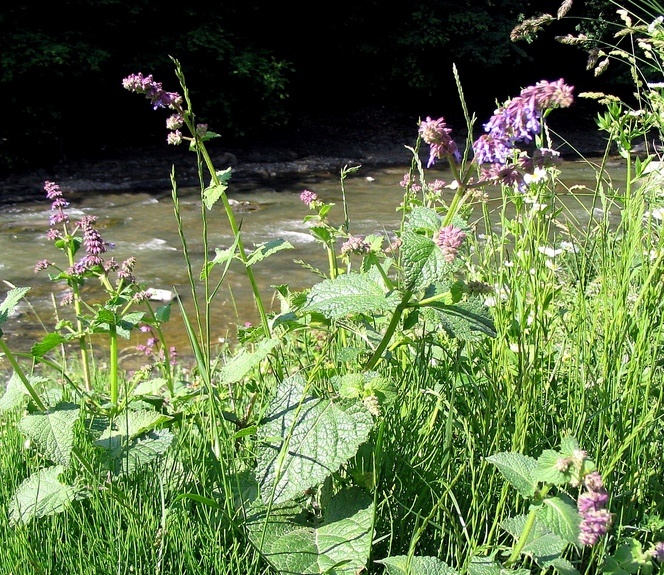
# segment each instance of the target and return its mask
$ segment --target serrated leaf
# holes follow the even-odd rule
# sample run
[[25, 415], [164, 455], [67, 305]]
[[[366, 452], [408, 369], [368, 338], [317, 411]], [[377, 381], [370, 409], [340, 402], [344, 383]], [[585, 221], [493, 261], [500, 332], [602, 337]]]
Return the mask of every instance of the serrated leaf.
[[160, 395], [160, 390], [168, 384], [167, 380], [164, 378], [152, 378], [154, 379], [145, 380], [139, 383], [134, 390], [133, 394], [138, 396], [143, 395]]
[[458, 571], [454, 569], [441, 560], [436, 557], [430, 556], [418, 556], [408, 557], [406, 554], [401, 556], [391, 556], [375, 562], [385, 566], [388, 575], [457, 575]]
[[528, 498], [533, 496], [537, 487], [537, 483], [533, 478], [533, 472], [536, 467], [536, 462], [533, 458], [519, 453], [507, 452], [501, 452], [485, 458], [490, 463], [494, 464], [505, 478], [523, 497]]
[[414, 232], [422, 231], [431, 235], [440, 229], [442, 224], [442, 219], [434, 209], [419, 206], [415, 206], [408, 216], [405, 225], [405, 229]]
[[66, 467], [70, 462], [74, 439], [74, 426], [79, 417], [80, 410], [77, 405], [69, 403], [61, 403], [46, 411], [24, 416], [19, 423], [19, 427], [24, 434], [35, 442], [44, 456], [53, 461]]
[[151, 462], [167, 451], [173, 441], [174, 435], [167, 429], [154, 429], [172, 418], [160, 413], [145, 409], [146, 410], [126, 411], [113, 419], [101, 435], [94, 441], [94, 445], [104, 450], [104, 460], [109, 470], [115, 474], [130, 474], [139, 468]]
[[359, 274], [355, 273], [341, 275], [334, 279], [327, 279], [313, 286], [302, 309], [305, 312], [319, 312], [328, 318], [337, 319], [356, 313], [373, 314], [390, 312], [395, 310], [399, 302], [399, 296], [393, 292], [386, 292], [383, 286], [379, 275], [368, 273]]
[[25, 386], [16, 372], [14, 372], [7, 383], [5, 392], [0, 400], [0, 411], [7, 411], [23, 405], [26, 397], [30, 397], [30, 394]]
[[250, 255], [247, 260], [246, 265], [248, 267], [253, 265], [278, 252], [283, 250], [294, 249], [293, 245], [289, 242], [280, 238], [268, 242], [257, 245], [254, 251]]
[[275, 505], [300, 495], [307, 489], [321, 482], [341, 467], [367, 438], [373, 423], [370, 414], [361, 406], [354, 404], [345, 409], [329, 400], [305, 395], [305, 382], [301, 375], [296, 375], [280, 383], [268, 410], [268, 414], [257, 433], [258, 440], [256, 478], [265, 505], [272, 500]]
[[218, 185], [212, 185], [205, 189], [203, 193], [203, 203], [208, 210], [211, 210], [214, 205], [222, 196], [227, 190], [232, 168], [228, 168], [216, 173], [219, 181]]
[[162, 306], [157, 307], [155, 311], [155, 316], [158, 322], [163, 323], [167, 323], [170, 319], [171, 311], [172, 307], [171, 302], [167, 304]]
[[[561, 556], [567, 544], [561, 537], [551, 531], [552, 530], [537, 517], [523, 548], [522, 553], [531, 557], [537, 561], [540, 566], [553, 560]], [[501, 526], [516, 539], [520, 538], [526, 524], [526, 516], [522, 515], [502, 521]]]
[[553, 532], [569, 543], [574, 544], [578, 544], [580, 518], [576, 504], [568, 495], [562, 493], [557, 496], [544, 499], [543, 505], [538, 512], [538, 518]]
[[32, 356], [36, 358], [41, 358], [52, 349], [67, 341], [67, 338], [58, 333], [49, 333], [38, 343], [34, 344], [31, 349]]
[[[6, 322], [10, 315], [14, 313], [20, 300], [21, 300], [30, 289], [29, 287], [23, 287], [21, 288], [14, 288], [8, 291], [4, 300], [0, 304], [0, 325]], [[0, 336], [2, 336], [2, 332], [0, 329]]]
[[561, 453], [553, 450], [544, 450], [537, 459], [537, 468], [534, 475], [539, 481], [556, 485], [562, 485], [567, 482], [567, 476], [558, 469], [558, 461], [563, 457]]
[[558, 557], [550, 561], [540, 565], [545, 570], [549, 567], [553, 567], [559, 575], [580, 575], [579, 572], [573, 565], [570, 561], [562, 557]]
[[472, 298], [449, 306], [441, 302], [433, 302], [427, 305], [435, 310], [443, 328], [449, 335], [463, 341], [471, 341], [476, 340], [481, 336], [496, 337], [495, 327], [488, 308], [479, 298]]
[[529, 569], [521, 568], [511, 569], [505, 568], [492, 557], [472, 557], [468, 566], [467, 575], [531, 575], [531, 571]]
[[358, 488], [348, 488], [335, 495], [323, 511], [323, 521], [313, 520], [303, 512], [301, 504], [295, 502], [284, 505], [272, 506], [268, 514], [266, 508], [262, 507], [250, 515], [246, 522], [250, 538], [262, 555], [278, 573], [285, 575], [319, 575], [325, 573], [333, 573], [337, 575], [352, 575], [364, 569], [370, 552], [373, 533], [373, 505], [371, 497]]
[[422, 290], [439, 281], [455, 268], [446, 261], [441, 249], [430, 237], [404, 230], [401, 248], [404, 279], [408, 290], [416, 291]]
[[220, 369], [220, 378], [223, 383], [235, 383], [241, 380], [248, 372], [259, 364], [279, 343], [279, 339], [262, 340], [254, 352], [250, 353], [243, 350]]
[[56, 466], [42, 469], [30, 476], [20, 484], [10, 502], [8, 507], [11, 524], [27, 523], [34, 519], [53, 514], [62, 512], [70, 506], [73, 501], [80, 497], [82, 492], [72, 486], [61, 483], [58, 478], [63, 472], [63, 465]]

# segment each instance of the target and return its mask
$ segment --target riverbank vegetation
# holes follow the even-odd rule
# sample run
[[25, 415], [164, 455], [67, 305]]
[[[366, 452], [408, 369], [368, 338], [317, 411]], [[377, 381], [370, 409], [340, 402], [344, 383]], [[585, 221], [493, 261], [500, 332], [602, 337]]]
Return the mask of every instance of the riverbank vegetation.
[[[635, 50], [596, 54], [631, 66], [638, 107], [607, 94], [585, 94], [603, 105], [597, 124], [610, 141], [605, 157], [589, 163], [597, 174], [594, 188], [563, 187], [557, 152], [549, 147], [548, 116], [563, 113], [579, 95], [565, 79], [537, 81], [498, 105], [474, 139], [475, 116], [466, 108], [463, 81], [455, 67], [453, 73], [468, 126], [466, 143], [458, 142], [443, 117], [422, 119], [408, 172], [401, 180], [400, 226], [365, 236], [355, 235], [347, 200], [357, 166], [340, 171], [341, 204], [329, 204], [307, 189], [301, 192], [302, 218], [328, 258], [323, 268], [301, 261], [320, 279], [302, 292], [285, 283], [261, 292], [254, 275], [266, 258], [288, 258], [292, 246], [282, 238], [247, 246], [226, 191], [233, 185], [233, 169], [214, 165], [205, 146], [218, 135], [198, 120], [180, 61], [172, 61], [181, 90], [170, 92], [153, 75], [132, 74], [123, 80], [124, 89], [148, 99], [156, 114], [165, 113], [168, 143], [187, 147], [200, 165], [200, 225], [196, 231], [183, 227], [176, 172], [171, 174], [173, 211], [196, 313], [181, 316], [194, 360], [183, 362], [163, 335], [175, 301], [155, 306], [133, 275], [141, 260], [114, 261], [93, 217], [74, 213], [57, 182], [45, 181], [44, 192], [52, 204], [48, 236], [53, 248], [35, 267], [59, 288], [58, 321], [27, 355], [13, 351], [11, 339], [0, 332], [0, 350], [9, 373], [0, 408], [0, 572], [14, 574], [351, 574], [366, 573], [448, 575], [657, 573], [664, 560], [664, 372], [662, 368], [664, 280], [664, 199], [659, 157], [651, 142], [662, 137], [662, 74], [664, 23], [656, 14], [645, 20], [623, 9], [620, 33]], [[230, 266], [243, 270], [260, 321], [238, 327], [237, 344], [218, 351], [210, 314]], [[132, 332], [144, 333], [144, 367], [127, 373], [119, 368], [119, 345]], [[225, 249], [209, 244], [208, 217], [215, 209], [224, 213], [235, 242]], [[0, 304], [0, 327], [31, 295], [19, 286], [7, 290]], [[623, 180], [610, 179], [605, 169], [609, 147], [616, 146], [626, 166]], [[560, 200], [561, 193], [589, 199], [586, 217], [574, 216]], [[193, 232], [203, 235], [202, 266], [189, 249]], [[454, 179], [441, 182], [433, 166], [447, 163]], [[88, 300], [90, 283], [103, 286], [104, 300]], [[488, 200], [488, 186], [501, 190], [497, 200]], [[280, 304], [276, 313], [265, 303], [274, 297]]]

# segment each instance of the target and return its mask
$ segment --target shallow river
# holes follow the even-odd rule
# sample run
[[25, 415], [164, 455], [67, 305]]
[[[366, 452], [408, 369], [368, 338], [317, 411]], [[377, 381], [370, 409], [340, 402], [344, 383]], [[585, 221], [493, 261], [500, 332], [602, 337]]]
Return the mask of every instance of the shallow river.
[[[67, 211], [74, 222], [84, 214], [97, 216], [97, 227], [105, 240], [115, 245], [107, 255], [121, 261], [132, 255], [137, 258], [135, 277], [148, 287], [178, 291], [188, 312], [193, 307], [169, 190], [160, 195], [152, 193], [99, 193], [71, 194], [63, 190], [71, 204]], [[321, 200], [336, 203], [330, 214], [330, 220], [338, 226], [344, 219], [338, 175], [304, 177], [277, 191], [264, 187], [235, 190], [231, 181], [228, 197], [239, 202], [236, 215], [241, 224], [246, 249], [278, 237], [287, 240], [296, 249], [279, 252], [253, 267], [268, 306], [273, 306], [271, 285], [287, 283], [294, 289], [308, 287], [319, 280], [318, 276], [294, 261], [299, 259], [326, 270], [327, 260], [323, 246], [313, 240], [302, 220], [310, 212], [298, 197], [305, 188], [317, 193]], [[48, 272], [34, 273], [35, 263], [43, 258], [58, 262], [64, 268], [64, 255], [46, 238], [50, 201], [0, 206], [0, 281], [32, 288], [18, 314], [1, 327], [12, 349], [25, 350], [53, 327], [56, 320], [51, 293], [58, 302], [65, 288], [48, 280]], [[408, 166], [404, 166], [385, 169], [362, 168], [345, 182], [351, 233], [358, 235], [391, 232], [399, 226], [400, 213], [396, 209], [402, 199], [402, 189], [399, 184]], [[233, 338], [237, 325], [258, 321], [245, 273], [237, 266], [232, 266], [215, 301], [212, 331], [216, 339]], [[194, 269], [198, 274], [202, 255], [199, 190], [181, 188], [179, 195], [189, 249], [195, 258]], [[227, 248], [233, 243], [223, 208], [220, 203], [208, 214], [211, 257], [215, 248]], [[565, 162], [561, 169], [565, 183], [595, 187], [595, 171], [583, 162]], [[170, 343], [187, 355], [187, 344], [179, 311], [175, 305], [171, 319], [165, 331]], [[566, 195], [561, 199], [582, 217], [590, 200], [584, 197]], [[143, 342], [145, 334], [136, 333], [124, 346], [129, 348]], [[434, 177], [450, 181], [449, 173], [442, 171]], [[620, 175], [621, 167], [615, 162], [612, 169], [615, 177]], [[57, 313], [64, 316], [72, 310], [58, 308]], [[0, 285], [3, 300], [8, 285]]]

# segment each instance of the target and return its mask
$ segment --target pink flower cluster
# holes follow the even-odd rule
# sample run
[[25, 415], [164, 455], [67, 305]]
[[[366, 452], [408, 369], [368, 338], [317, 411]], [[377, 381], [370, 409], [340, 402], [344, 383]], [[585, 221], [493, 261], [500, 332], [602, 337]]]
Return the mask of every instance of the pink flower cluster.
[[350, 236], [347, 241], [342, 244], [341, 249], [341, 254], [348, 254], [352, 253], [357, 254], [365, 254], [370, 252], [371, 248], [370, 244], [366, 241], [364, 237], [360, 236]]
[[466, 233], [459, 228], [453, 225], [442, 227], [435, 235], [434, 240], [443, 252], [445, 261], [451, 263], [457, 256], [458, 250], [466, 237]]
[[600, 537], [606, 534], [612, 522], [612, 515], [606, 507], [609, 499], [609, 495], [607, 491], [603, 486], [601, 475], [596, 471], [586, 475], [584, 478], [584, 484], [587, 490], [579, 495], [577, 502], [577, 506], [581, 521], [579, 528], [579, 543], [583, 545], [593, 545], [597, 543]]

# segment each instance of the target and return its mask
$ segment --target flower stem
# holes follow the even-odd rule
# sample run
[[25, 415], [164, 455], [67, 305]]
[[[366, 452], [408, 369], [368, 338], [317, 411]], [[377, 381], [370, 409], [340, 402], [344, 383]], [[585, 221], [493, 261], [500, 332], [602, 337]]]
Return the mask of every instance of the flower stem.
[[366, 371], [373, 369], [380, 359], [387, 346], [398, 326], [403, 312], [407, 307], [412, 294], [410, 291], [406, 291], [401, 301], [397, 306], [390, 322], [383, 337], [378, 346], [370, 358], [365, 367]]
[[109, 360], [110, 364], [110, 398], [112, 406], [117, 406], [118, 400], [118, 350], [117, 333], [115, 324], [111, 324], [109, 332], [110, 342], [110, 356]]
[[10, 363], [15, 372], [18, 376], [37, 406], [42, 411], [46, 411], [47, 409], [26, 375], [11, 351], [6, 344], [4, 340], [0, 338], [0, 348]]

